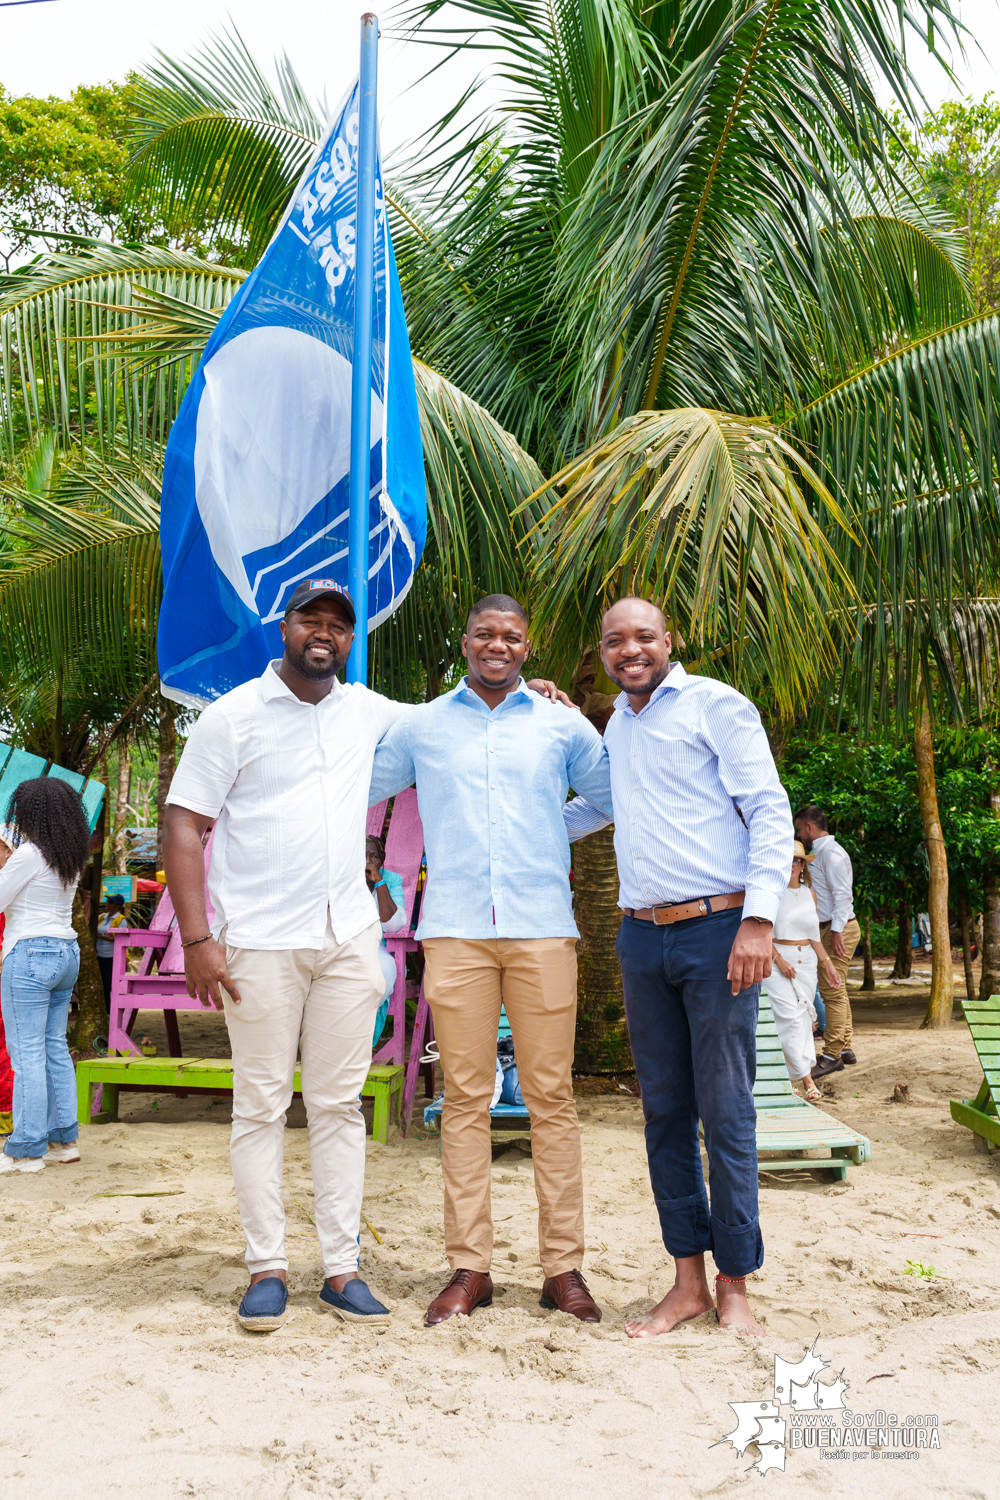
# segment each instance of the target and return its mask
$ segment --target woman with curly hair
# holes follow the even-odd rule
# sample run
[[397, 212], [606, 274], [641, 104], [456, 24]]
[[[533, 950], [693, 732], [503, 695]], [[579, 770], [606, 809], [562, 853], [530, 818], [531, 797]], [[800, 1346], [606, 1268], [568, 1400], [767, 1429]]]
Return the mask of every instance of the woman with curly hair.
[[49, 1161], [79, 1161], [75, 1072], [66, 1041], [66, 1023], [80, 958], [71, 916], [76, 886], [89, 855], [90, 833], [79, 796], [68, 784], [55, 778], [36, 778], [22, 782], [13, 794], [7, 820], [21, 841], [0, 872], [0, 909], [6, 916], [0, 990], [7, 1047], [14, 1072], [13, 1129], [0, 1156], [0, 1172], [42, 1170]]

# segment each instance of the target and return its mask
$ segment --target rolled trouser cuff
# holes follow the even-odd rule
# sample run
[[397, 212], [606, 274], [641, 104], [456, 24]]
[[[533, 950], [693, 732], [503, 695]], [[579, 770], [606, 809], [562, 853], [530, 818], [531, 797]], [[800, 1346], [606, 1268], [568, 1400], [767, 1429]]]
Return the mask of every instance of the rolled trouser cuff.
[[702, 1191], [684, 1198], [674, 1199], [655, 1198], [664, 1244], [670, 1255], [675, 1258], [684, 1258], [712, 1251], [712, 1239], [711, 1222], [706, 1193]]
[[745, 1225], [730, 1226], [723, 1223], [713, 1215], [711, 1219], [712, 1252], [717, 1268], [724, 1276], [743, 1277], [759, 1269], [763, 1263], [763, 1243], [757, 1218]]

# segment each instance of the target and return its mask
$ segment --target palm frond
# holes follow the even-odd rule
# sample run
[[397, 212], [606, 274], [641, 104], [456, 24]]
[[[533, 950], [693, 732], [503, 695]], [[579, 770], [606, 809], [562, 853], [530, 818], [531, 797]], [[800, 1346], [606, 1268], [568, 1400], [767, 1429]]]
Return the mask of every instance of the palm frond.
[[782, 713], [802, 706], [835, 660], [834, 644], [823, 622], [835, 589], [851, 589], [845, 571], [812, 513], [806, 491], [823, 496], [829, 515], [839, 516], [838, 508], [813, 469], [771, 424], [715, 411], [688, 409], [637, 415], [621, 423], [610, 436], [553, 477], [551, 484], [565, 490], [536, 526], [534, 580], [541, 625], [549, 631], [555, 657], [568, 664], [598, 636], [601, 612], [613, 598], [635, 593], [657, 600], [709, 672], [721, 670], [729, 681], [749, 691], [765, 681]]
[[208, 232], [209, 243], [242, 241], [247, 265], [252, 266], [265, 248], [324, 128], [321, 110], [311, 102], [286, 56], [277, 63], [277, 88], [266, 78], [235, 29], [211, 39], [199, 54], [183, 62], [164, 55], [138, 81], [138, 102], [126, 188], [134, 202], [158, 213], [174, 235], [191, 226]]
[[159, 552], [159, 460], [147, 464], [117, 454], [107, 463], [97, 454], [76, 452], [67, 457], [45, 495], [9, 484], [3, 488], [8, 507], [4, 529], [14, 544], [0, 556], [0, 679], [7, 708], [14, 717], [24, 716], [23, 699], [34, 700], [39, 683], [49, 684], [63, 701], [85, 706], [91, 722], [113, 723], [155, 673], [155, 630], [161, 587]]
[[[109, 453], [122, 442], [140, 452], [149, 444], [163, 444], [181, 401], [210, 323], [218, 316], [246, 274], [172, 250], [91, 242], [76, 253], [51, 255], [0, 281], [0, 450], [9, 454], [44, 431], [54, 432], [62, 444], [80, 441]], [[171, 357], [136, 368], [135, 354], [169, 336]], [[186, 342], [178, 335], [180, 310], [185, 309]]]

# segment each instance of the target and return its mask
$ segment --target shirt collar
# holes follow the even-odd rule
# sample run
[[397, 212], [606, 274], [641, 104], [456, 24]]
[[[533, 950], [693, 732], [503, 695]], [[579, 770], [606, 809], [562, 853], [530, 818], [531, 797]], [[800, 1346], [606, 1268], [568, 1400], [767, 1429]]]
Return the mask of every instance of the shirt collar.
[[[265, 702], [281, 700], [297, 703], [305, 703], [287, 685], [280, 676], [277, 669], [280, 665], [280, 659], [270, 661], [261, 676], [260, 680], [262, 697]], [[343, 685], [335, 678], [330, 693], [315, 707], [319, 707], [332, 700], [343, 691]]]
[[[491, 712], [483, 700], [468, 686], [468, 677], [464, 676], [452, 691], [453, 695], [480, 707], [483, 711]], [[498, 708], [502, 708], [508, 703], [518, 698], [524, 698], [530, 701], [534, 695], [527, 687], [524, 678], [520, 677], [518, 681], [518, 686], [509, 693]]]
[[[678, 662], [673, 664], [667, 676], [652, 693], [646, 708], [663, 696], [668, 689], [672, 691], [680, 691], [690, 679], [681, 664]], [[629, 711], [635, 718], [635, 712], [632, 708], [627, 694], [623, 690], [616, 699], [614, 706], [616, 710]]]

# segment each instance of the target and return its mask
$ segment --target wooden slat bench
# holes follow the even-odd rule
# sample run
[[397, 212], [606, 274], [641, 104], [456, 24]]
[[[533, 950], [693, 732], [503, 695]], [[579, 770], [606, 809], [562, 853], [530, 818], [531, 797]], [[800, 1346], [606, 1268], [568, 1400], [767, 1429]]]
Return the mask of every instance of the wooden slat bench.
[[1000, 1120], [998, 1116], [997, 1100], [1000, 1096], [1000, 996], [993, 995], [985, 1002], [963, 1000], [962, 1007], [984, 1074], [982, 1083], [974, 1100], [950, 1101], [950, 1111], [953, 1119], [972, 1131], [976, 1149], [986, 1154], [1000, 1145]]
[[[858, 1164], [870, 1160], [869, 1140], [796, 1094], [792, 1088], [766, 991], [761, 994], [756, 1040], [757, 1068], [754, 1096], [757, 1112], [756, 1136], [760, 1171], [831, 1170], [839, 1181], [846, 1177], [848, 1160]], [[789, 1157], [786, 1153], [818, 1150], [829, 1149], [830, 1157]]]
[[[220, 1096], [232, 1093], [232, 1060], [224, 1058], [108, 1058], [88, 1059], [77, 1063], [78, 1118], [82, 1126], [118, 1120], [119, 1091], [182, 1094], [197, 1092]], [[402, 1101], [404, 1070], [401, 1066], [373, 1065], [360, 1093], [374, 1100], [373, 1137], [387, 1143], [391, 1131], [399, 1127]], [[93, 1109], [93, 1092], [101, 1084], [103, 1093], [100, 1112], [95, 1115]], [[301, 1095], [300, 1069], [295, 1067], [294, 1093]]]

